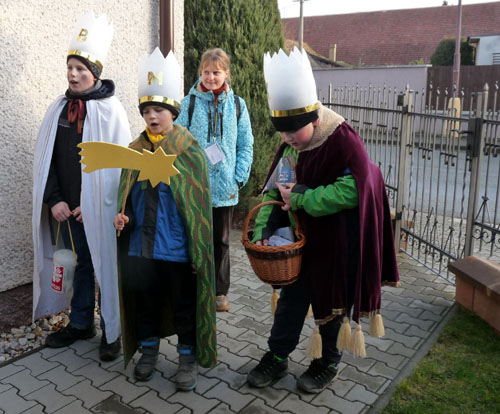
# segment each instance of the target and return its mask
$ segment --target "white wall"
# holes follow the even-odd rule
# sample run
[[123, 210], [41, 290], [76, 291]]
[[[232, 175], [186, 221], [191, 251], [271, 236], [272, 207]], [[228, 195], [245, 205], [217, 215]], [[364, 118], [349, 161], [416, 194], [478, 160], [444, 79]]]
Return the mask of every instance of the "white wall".
[[431, 65], [408, 65], [406, 66], [368, 67], [333, 68], [331, 69], [318, 69], [313, 71], [319, 93], [319, 98], [322, 102], [323, 99], [328, 100], [328, 92], [329, 84], [332, 84], [333, 89], [347, 85], [351, 87], [355, 86], [366, 87], [370, 85], [379, 88], [387, 87], [397, 91], [404, 91], [408, 83], [412, 90], [420, 91], [425, 90], [427, 79], [427, 68]]
[[500, 35], [496, 36], [485, 36], [483, 37], [479, 36], [479, 43], [476, 52], [476, 65], [493, 65], [493, 53], [500, 54]]
[[[33, 254], [31, 230], [32, 200], [32, 171], [34, 146], [37, 132], [48, 105], [67, 89], [66, 72], [66, 56], [72, 31], [79, 15], [92, 9], [98, 15], [106, 13], [114, 26], [114, 37], [102, 77], [113, 79], [116, 85], [116, 94], [126, 109], [131, 125], [132, 135], [136, 136], [143, 130], [144, 124], [137, 109], [137, 63], [146, 52], [150, 53], [158, 44], [159, 22], [158, 14], [159, 0], [117, 1], [93, 0], [37, 0], [2, 0], [0, 15], [0, 125], [2, 133], [0, 140], [0, 292], [32, 281]], [[174, 51], [183, 68], [184, 39], [183, 34], [183, 0], [174, 0]]]

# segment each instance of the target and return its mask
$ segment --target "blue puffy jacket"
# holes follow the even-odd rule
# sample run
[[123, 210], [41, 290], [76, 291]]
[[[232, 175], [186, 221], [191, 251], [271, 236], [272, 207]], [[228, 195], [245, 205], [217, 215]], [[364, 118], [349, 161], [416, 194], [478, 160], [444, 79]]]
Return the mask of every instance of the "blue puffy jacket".
[[[239, 120], [237, 119], [235, 99], [232, 89], [223, 92], [219, 95], [216, 109], [214, 95], [211, 91], [204, 93], [199, 85], [202, 80], [198, 80], [181, 102], [181, 112], [175, 123], [188, 128], [191, 133], [200, 143], [204, 149], [216, 142], [224, 153], [225, 159], [213, 166], [208, 160], [211, 187], [212, 205], [216, 207], [232, 206], [238, 204], [238, 190], [247, 182], [250, 172], [253, 156], [253, 136], [248, 112], [245, 101], [240, 97], [240, 113]], [[189, 113], [190, 95], [196, 96], [194, 109], [190, 125], [189, 124]], [[209, 118], [212, 122], [209, 128]]]

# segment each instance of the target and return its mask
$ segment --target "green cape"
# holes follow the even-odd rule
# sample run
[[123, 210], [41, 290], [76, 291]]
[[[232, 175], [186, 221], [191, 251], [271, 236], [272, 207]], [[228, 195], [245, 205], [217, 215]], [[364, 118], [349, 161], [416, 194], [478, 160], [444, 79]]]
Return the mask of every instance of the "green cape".
[[[199, 364], [204, 367], [212, 367], [217, 363], [215, 313], [215, 277], [213, 257], [212, 230], [212, 211], [208, 169], [205, 155], [200, 145], [184, 127], [174, 125], [172, 130], [152, 149], [152, 145], [144, 133], [131, 143], [128, 147], [141, 152], [145, 149], [154, 152], [160, 145], [166, 154], [177, 154], [174, 165], [181, 173], [170, 177], [170, 186], [179, 212], [184, 222], [188, 240], [188, 250], [191, 261], [197, 272], [196, 357]], [[129, 238], [128, 232], [124, 232], [118, 239], [118, 267], [124, 360], [126, 366], [138, 348], [138, 343], [135, 331], [135, 308], [134, 281], [126, 278], [139, 277], [123, 271], [128, 256]], [[164, 304], [160, 311], [162, 315], [161, 338], [175, 334], [172, 305], [166, 294]], [[130, 170], [122, 170], [118, 195], [118, 209], [123, 205], [128, 174]], [[128, 194], [137, 179], [139, 171], [132, 171]]]

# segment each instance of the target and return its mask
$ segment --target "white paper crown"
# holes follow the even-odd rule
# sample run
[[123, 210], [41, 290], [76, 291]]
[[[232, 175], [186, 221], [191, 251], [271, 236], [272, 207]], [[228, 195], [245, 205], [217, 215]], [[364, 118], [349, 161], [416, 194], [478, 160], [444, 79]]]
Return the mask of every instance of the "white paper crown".
[[182, 97], [181, 86], [181, 72], [180, 65], [171, 50], [165, 58], [157, 46], [150, 56], [144, 56], [139, 63], [139, 73], [138, 92], [139, 104], [146, 102], [158, 102], [170, 105], [180, 109], [180, 102]]
[[296, 47], [291, 51], [289, 56], [281, 49], [276, 53], [271, 56], [268, 51], [264, 56], [264, 76], [267, 87], [268, 100], [272, 117], [278, 117], [291, 116], [298, 115], [314, 111], [318, 108], [318, 103], [315, 80], [313, 76], [311, 65], [306, 52], [302, 52]]
[[72, 38], [69, 47], [68, 55], [77, 55], [82, 57], [97, 65], [102, 70], [104, 64], [109, 50], [113, 35], [113, 25], [108, 22], [106, 13], [96, 18], [93, 11], [91, 11], [80, 16], [76, 24]]

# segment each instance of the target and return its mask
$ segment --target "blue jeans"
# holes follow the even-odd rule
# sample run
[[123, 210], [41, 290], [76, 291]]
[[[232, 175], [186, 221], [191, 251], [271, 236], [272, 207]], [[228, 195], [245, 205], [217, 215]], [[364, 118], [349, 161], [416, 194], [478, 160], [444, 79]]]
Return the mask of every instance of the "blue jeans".
[[[95, 294], [95, 285], [94, 270], [83, 224], [76, 221], [75, 217], [70, 217], [69, 220], [74, 245], [77, 256], [77, 265], [75, 269], [73, 284], [73, 293], [71, 301], [71, 308], [69, 325], [77, 329], [86, 329], [92, 326], [94, 322]], [[71, 249], [71, 244], [67, 222], [61, 222], [61, 232], [64, 242], [66, 248]], [[101, 317], [101, 328], [104, 329], [104, 322]]]
[[[270, 350], [279, 357], [286, 358], [295, 348], [299, 341], [301, 333], [310, 304], [310, 298], [309, 287], [305, 275], [301, 274], [299, 278], [295, 283], [288, 285], [282, 287], [274, 318], [274, 321], [268, 343]], [[322, 358], [330, 363], [339, 363], [343, 354], [337, 350], [336, 344], [338, 335], [342, 320], [342, 317], [337, 317], [329, 322], [319, 327], [320, 332], [322, 339]]]

